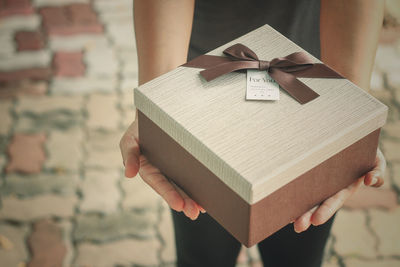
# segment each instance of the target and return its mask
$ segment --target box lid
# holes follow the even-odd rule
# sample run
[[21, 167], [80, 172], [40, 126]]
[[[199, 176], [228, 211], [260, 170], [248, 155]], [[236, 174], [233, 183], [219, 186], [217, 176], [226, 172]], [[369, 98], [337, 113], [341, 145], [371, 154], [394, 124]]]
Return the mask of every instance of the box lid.
[[[279, 101], [250, 101], [245, 99], [246, 83], [246, 74], [237, 72], [226, 74], [208, 82], [199, 75], [200, 69], [181, 66], [134, 89], [134, 98], [135, 106], [224, 182], [229, 187], [250, 204], [257, 202], [304, 173], [383, 125], [386, 121], [387, 107], [369, 94], [346, 79], [298, 78], [319, 94], [320, 96], [303, 106], [281, 89]], [[236, 43], [242, 43], [254, 51], [260, 59], [267, 60], [300, 51], [305, 51], [268, 25], [265, 25], [206, 54], [221, 56], [224, 49]], [[320, 61], [309, 54], [316, 62]]]

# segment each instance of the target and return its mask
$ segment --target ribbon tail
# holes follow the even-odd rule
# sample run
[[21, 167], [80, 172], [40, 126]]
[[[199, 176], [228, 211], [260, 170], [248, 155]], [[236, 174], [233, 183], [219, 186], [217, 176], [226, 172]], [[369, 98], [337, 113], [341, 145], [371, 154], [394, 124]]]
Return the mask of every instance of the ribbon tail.
[[292, 72], [290, 73], [296, 76], [296, 77], [307, 78], [344, 78], [343, 76], [331, 68], [324, 64], [319, 63], [315, 63], [310, 67], [303, 70], [301, 70]]
[[248, 69], [258, 69], [259, 63], [258, 61], [228, 61], [230, 62], [223, 63], [213, 67], [204, 70], [199, 73], [208, 81], [210, 81], [220, 76], [237, 70]]
[[291, 73], [287, 73], [280, 70], [273, 68], [269, 73], [272, 78], [290, 95], [297, 100], [300, 104], [305, 104], [318, 97], [319, 95], [309, 87], [300, 81]]

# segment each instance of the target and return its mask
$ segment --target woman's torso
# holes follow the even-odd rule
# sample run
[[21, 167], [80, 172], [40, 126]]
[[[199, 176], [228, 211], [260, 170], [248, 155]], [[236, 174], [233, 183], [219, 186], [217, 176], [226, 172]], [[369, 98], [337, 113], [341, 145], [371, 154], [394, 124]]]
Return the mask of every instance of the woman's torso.
[[320, 53], [319, 22], [320, 0], [241, 0], [196, 0], [192, 31], [189, 49], [188, 60], [205, 53], [249, 32], [265, 24], [268, 24], [319, 59]]

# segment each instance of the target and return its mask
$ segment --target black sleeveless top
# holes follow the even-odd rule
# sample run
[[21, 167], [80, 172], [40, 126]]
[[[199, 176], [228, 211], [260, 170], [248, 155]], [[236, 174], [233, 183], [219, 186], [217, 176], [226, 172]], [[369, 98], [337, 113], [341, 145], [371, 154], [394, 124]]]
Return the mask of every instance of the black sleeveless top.
[[194, 15], [188, 56], [188, 60], [214, 49], [263, 25], [268, 24], [294, 42], [316, 57], [320, 59], [320, 43], [319, 26], [320, 0], [195, 0], [195, 6]]

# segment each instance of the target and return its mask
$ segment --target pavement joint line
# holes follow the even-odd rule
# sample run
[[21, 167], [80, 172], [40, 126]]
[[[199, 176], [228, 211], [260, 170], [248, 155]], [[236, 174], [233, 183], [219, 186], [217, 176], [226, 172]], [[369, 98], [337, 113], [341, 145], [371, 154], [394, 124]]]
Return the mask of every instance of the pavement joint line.
[[160, 227], [161, 225], [162, 219], [164, 219], [163, 216], [164, 211], [168, 212], [167, 208], [163, 206], [162, 199], [158, 199], [157, 212], [157, 218], [154, 226], [155, 234], [155, 238], [160, 242], [160, 246], [158, 250], [157, 249], [157, 254], [158, 262], [162, 265], [168, 264], [163, 260], [162, 256], [162, 252], [166, 249], [166, 242], [162, 236]]
[[28, 230], [25, 235], [24, 238], [24, 246], [26, 250], [27, 254], [26, 263], [29, 263], [32, 259], [33, 257], [31, 249], [28, 244], [29, 237], [33, 234], [33, 226], [34, 222], [29, 222], [28, 225]]
[[88, 95], [83, 95], [82, 105], [80, 111], [82, 116], [82, 120], [80, 123], [80, 127], [83, 133], [83, 137], [81, 139], [80, 143], [80, 147], [82, 150], [82, 160], [80, 161], [78, 171], [79, 175], [79, 182], [77, 183], [75, 192], [77, 199], [74, 210], [74, 215], [71, 219], [71, 224], [70, 235], [72, 251], [71, 262], [73, 264], [76, 262], [78, 255], [77, 251], [79, 243], [74, 238], [77, 226], [77, 215], [81, 213], [79, 208], [84, 198], [83, 193], [80, 187], [81, 183], [85, 178], [85, 160], [87, 157], [88, 152], [85, 146], [85, 142], [86, 144], [88, 139], [87, 126], [87, 119], [88, 115], [86, 110], [87, 110]]
[[334, 243], [333, 236], [334, 235], [330, 234], [326, 243], [323, 256], [323, 262], [325, 262], [333, 257], [334, 253]]
[[[385, 170], [385, 172], [389, 172], [389, 181], [384, 181], [386, 182], [390, 182], [390, 188], [394, 190], [397, 195], [397, 201], [400, 205], [400, 188], [394, 181], [394, 172], [393, 163], [389, 161], [386, 161], [387, 166]], [[385, 155], [385, 147], [382, 145], [383, 141], [382, 139], [391, 140], [391, 139], [386, 136], [382, 136], [384, 137], [380, 140], [379, 141], [379, 146], [383, 154]]]
[[0, 188], [0, 210], [2, 207], [2, 195], [1, 193], [2, 189], [6, 182], [6, 172], [5, 167], [8, 162], [10, 159], [7, 151], [8, 147], [8, 145], [10, 142], [14, 133], [16, 125], [15, 121], [18, 120], [18, 116], [16, 112], [16, 107], [17, 101], [15, 98], [9, 101], [12, 101], [12, 104], [8, 111], [11, 118], [11, 125], [6, 135], [4, 136], [6, 144], [4, 148], [4, 151], [0, 151], [4, 156], [5, 154], [5, 165], [2, 169], [0, 173], [0, 181], [1, 179]]
[[375, 240], [374, 245], [375, 246], [373, 246], [376, 253], [377, 256], [378, 254], [378, 250], [381, 242], [379, 237], [377, 233], [376, 233], [371, 225], [371, 220], [372, 220], [370, 212], [368, 210], [364, 210], [363, 213], [365, 214], [366, 220], [366, 227]]
[[[72, 222], [72, 218], [71, 219], [63, 221], [64, 224], [62, 230], [62, 239], [64, 243], [66, 248], [66, 252], [65, 256], [63, 260], [63, 267], [67, 267], [71, 265], [75, 256], [75, 247], [72, 241], [72, 229], [73, 225]], [[65, 225], [69, 223], [69, 227]], [[73, 216], [74, 219], [76, 217], [74, 216]], [[67, 261], [69, 260], [70, 262]]]
[[332, 241], [330, 249], [331, 249], [330, 254], [330, 258], [337, 258], [338, 262], [338, 266], [341, 267], [346, 267], [344, 260], [344, 257], [338, 253], [335, 249], [336, 239], [336, 237], [331, 231], [330, 235], [332, 239]]
[[79, 208], [83, 200], [83, 193], [81, 190], [80, 186], [85, 177], [85, 161], [88, 153], [84, 143], [87, 143], [88, 138], [86, 121], [87, 123], [87, 112], [85, 112], [87, 109], [88, 96], [84, 95], [83, 97], [82, 104], [80, 111], [82, 118], [80, 122], [80, 129], [82, 130], [83, 136], [80, 140], [80, 147], [82, 151], [82, 158], [79, 164], [78, 170], [79, 172], [79, 181], [76, 185], [76, 189], [75, 193], [77, 198], [77, 202], [76, 202], [74, 211], [74, 215], [71, 219], [70, 235], [70, 239], [72, 250], [71, 262], [73, 265], [76, 261], [78, 256], [77, 250], [78, 248], [77, 243], [74, 237], [77, 227], [77, 215], [80, 213]]
[[[116, 185], [118, 189], [120, 197], [118, 202], [117, 207], [118, 211], [123, 212], [125, 212], [123, 206], [123, 200], [125, 199], [126, 195], [123, 189], [123, 187], [122, 183], [123, 179], [129, 179], [124, 177], [124, 173], [121, 167], [118, 171], [119, 175], [119, 179], [117, 181]], [[136, 179], [134, 178], [129, 178], [132, 179]]]
[[78, 256], [77, 249], [78, 242], [75, 240], [74, 235], [74, 234], [76, 230], [77, 224], [77, 219], [76, 221], [77, 216], [75, 214], [71, 219], [71, 224], [70, 235], [70, 239], [72, 251], [71, 254], [72, 254], [71, 258], [71, 262], [73, 265], [76, 261]]

